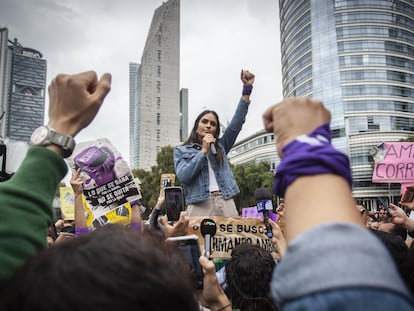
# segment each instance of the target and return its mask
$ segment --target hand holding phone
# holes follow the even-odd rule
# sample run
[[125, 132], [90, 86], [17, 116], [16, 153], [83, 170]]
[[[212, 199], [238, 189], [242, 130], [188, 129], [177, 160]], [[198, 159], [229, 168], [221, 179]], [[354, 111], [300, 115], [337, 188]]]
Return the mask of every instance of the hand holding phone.
[[204, 277], [202, 268], [199, 262], [199, 259], [201, 255], [198, 237], [195, 235], [186, 235], [188, 236], [171, 237], [166, 239], [166, 243], [172, 243], [176, 247], [180, 249], [186, 262], [184, 264], [183, 269], [188, 268], [191, 273], [194, 284], [196, 289], [203, 289], [203, 277]]
[[181, 211], [185, 211], [185, 206], [184, 202], [183, 191], [182, 187], [176, 186], [172, 187], [165, 187], [164, 192], [165, 190], [165, 208], [167, 217], [169, 222], [175, 222], [179, 220], [180, 215]]

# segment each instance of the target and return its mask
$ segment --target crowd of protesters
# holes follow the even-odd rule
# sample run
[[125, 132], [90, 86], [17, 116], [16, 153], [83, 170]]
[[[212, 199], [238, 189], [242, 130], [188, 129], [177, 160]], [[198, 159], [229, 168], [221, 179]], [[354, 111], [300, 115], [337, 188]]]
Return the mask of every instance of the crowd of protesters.
[[[152, 234], [152, 230], [144, 230], [138, 212], [131, 228], [114, 224], [106, 225], [92, 231], [79, 229], [86, 227], [81, 215], [75, 222], [75, 236], [47, 248], [47, 237], [53, 217], [52, 202], [57, 186], [68, 170], [63, 158], [68, 156], [68, 151], [55, 144], [32, 146], [18, 170], [10, 180], [0, 184], [0, 206], [2, 217], [0, 224], [0, 310], [118, 310], [135, 308], [139, 310], [198, 310], [207, 308], [212, 311], [249, 310], [413, 310], [411, 274], [414, 270], [411, 245], [395, 242], [395, 229], [381, 225], [389, 223], [408, 231], [414, 230], [413, 222], [401, 208], [391, 204], [389, 222], [383, 221], [377, 228], [393, 235], [385, 237], [368, 229], [363, 209], [355, 205], [351, 190], [352, 180], [348, 158], [331, 145], [330, 113], [320, 101], [304, 98], [289, 98], [268, 108], [263, 115], [264, 129], [275, 134], [277, 152], [282, 160], [275, 175], [274, 194], [284, 198], [283, 206], [277, 208], [285, 224], [283, 231], [269, 219], [273, 235], [272, 240], [282, 251], [283, 256], [277, 263], [262, 249], [252, 245], [241, 245], [234, 249], [232, 257], [226, 265], [225, 287], [220, 284], [213, 261], [202, 254], [199, 259], [204, 275], [203, 288], [197, 291], [192, 285], [189, 271], [174, 264], [170, 256], [179, 256], [165, 241], [165, 237], [185, 235], [190, 221], [184, 212], [174, 226], [162, 219], [163, 234]], [[49, 126], [62, 135], [74, 137], [92, 122], [110, 89], [111, 75], [106, 73], [98, 80], [95, 72], [85, 72], [75, 75], [58, 75], [49, 86]], [[81, 182], [75, 172], [72, 183], [75, 193], [80, 193], [78, 186]], [[56, 231], [51, 235], [65, 236], [62, 225], [55, 224]], [[414, 203], [404, 202], [405, 206], [414, 209]], [[157, 205], [162, 204], [163, 198], [161, 191]]]

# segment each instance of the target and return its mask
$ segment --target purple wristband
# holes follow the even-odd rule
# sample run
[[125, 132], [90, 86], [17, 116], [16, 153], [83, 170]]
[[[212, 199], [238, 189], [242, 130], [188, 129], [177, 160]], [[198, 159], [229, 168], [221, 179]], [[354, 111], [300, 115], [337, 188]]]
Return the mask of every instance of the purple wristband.
[[253, 87], [253, 85], [243, 85], [242, 94], [243, 95], [250, 95], [252, 91]]
[[277, 168], [273, 190], [277, 196], [284, 197], [286, 190], [291, 183], [295, 181], [298, 177], [310, 175], [327, 174], [333, 174], [341, 176], [346, 179], [350, 187], [352, 187], [352, 180], [349, 160], [347, 156], [334, 148], [331, 144], [331, 135], [328, 123], [316, 128], [313, 132], [308, 135], [301, 135], [283, 148], [283, 152], [284, 156], [281, 162]]
[[90, 229], [87, 227], [75, 227], [75, 234], [76, 236], [80, 236], [90, 232]]
[[139, 221], [139, 223], [130, 223], [129, 227], [131, 231], [141, 232], [142, 230], [141, 231], [142, 227], [142, 225]]

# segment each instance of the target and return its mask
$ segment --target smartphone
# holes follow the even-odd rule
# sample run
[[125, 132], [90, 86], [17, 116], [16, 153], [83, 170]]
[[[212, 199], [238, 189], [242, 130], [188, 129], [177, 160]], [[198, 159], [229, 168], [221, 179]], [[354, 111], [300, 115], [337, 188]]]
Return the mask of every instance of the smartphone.
[[414, 188], [412, 186], [408, 186], [405, 191], [401, 199], [401, 202], [412, 202], [414, 199]]
[[172, 243], [176, 247], [180, 249], [186, 261], [186, 265], [190, 270], [192, 276], [192, 280], [196, 289], [203, 289], [203, 273], [202, 268], [199, 262], [200, 253], [199, 238], [195, 235], [186, 235], [188, 236], [171, 237], [166, 239], [166, 243]]
[[165, 190], [165, 207], [167, 218], [169, 222], [177, 222], [180, 216], [180, 212], [185, 210], [183, 191], [182, 187], [176, 186], [172, 186], [174, 187], [165, 187], [164, 192]]

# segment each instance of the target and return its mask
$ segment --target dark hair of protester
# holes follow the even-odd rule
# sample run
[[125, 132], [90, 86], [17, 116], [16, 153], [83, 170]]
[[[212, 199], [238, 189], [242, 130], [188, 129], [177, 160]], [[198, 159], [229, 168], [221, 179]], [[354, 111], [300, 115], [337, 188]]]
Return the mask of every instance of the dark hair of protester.
[[183, 272], [173, 266], [166, 254], [166, 249], [146, 235], [131, 231], [122, 226], [114, 225], [106, 225], [92, 232], [72, 240], [62, 242], [34, 256], [14, 278], [8, 283], [0, 296], [0, 303], [8, 310], [115, 310], [199, 310], [198, 304], [194, 296], [190, 281], [184, 276]]
[[405, 282], [408, 288], [414, 293], [414, 280], [411, 272], [413, 269], [409, 259], [409, 251], [407, 246], [405, 242], [398, 236], [392, 233], [387, 232], [378, 230], [371, 230], [385, 245], [389, 251], [396, 264], [397, 268], [400, 273], [401, 277]]
[[[202, 141], [200, 141], [200, 137], [197, 133], [197, 129], [200, 121], [203, 116], [210, 113], [214, 115], [216, 117], [217, 123], [216, 131], [214, 135], [215, 138], [218, 139], [220, 135], [220, 123], [218, 114], [215, 111], [211, 110], [203, 110], [197, 117], [194, 123], [194, 125], [190, 134], [188, 138], [182, 144], [183, 146], [195, 143], [202, 145]], [[220, 164], [223, 159], [223, 154], [221, 150], [221, 148], [217, 148], [217, 155], [216, 159]]]
[[391, 229], [391, 233], [401, 238], [403, 242], [404, 241], [405, 241], [407, 237], [407, 231], [404, 227], [396, 225], [393, 225], [395, 226]]
[[272, 278], [273, 269], [275, 268], [275, 262], [271, 254], [259, 246], [246, 243], [237, 245], [232, 252], [231, 258], [225, 267], [226, 275], [226, 282], [227, 286], [225, 291], [231, 302], [234, 309], [238, 308], [244, 311], [256, 310], [267, 311], [271, 311], [278, 310], [270, 297], [270, 290], [269, 286]]

